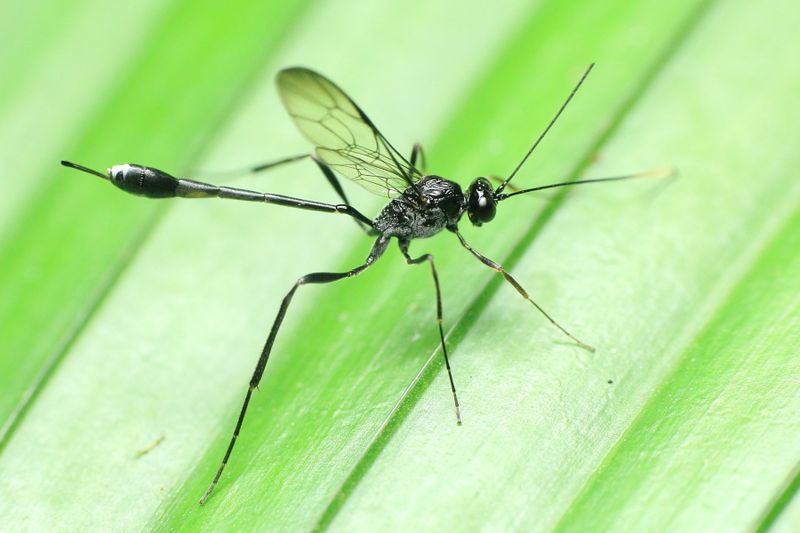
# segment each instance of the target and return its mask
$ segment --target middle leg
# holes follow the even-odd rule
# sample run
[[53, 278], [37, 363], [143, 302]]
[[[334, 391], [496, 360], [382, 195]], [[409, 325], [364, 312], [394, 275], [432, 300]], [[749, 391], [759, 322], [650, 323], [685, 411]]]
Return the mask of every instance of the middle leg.
[[440, 335], [440, 340], [446, 368], [447, 370], [453, 396], [457, 420], [457, 424], [462, 424], [458, 399], [450, 365], [443, 331], [442, 306], [441, 294], [439, 282], [433, 256], [430, 254], [425, 254], [417, 258], [412, 258], [409, 254], [408, 250], [409, 244], [409, 240], [400, 240], [399, 245], [402, 253], [408, 265], [419, 264], [427, 261], [430, 265], [435, 287], [436, 297], [436, 318]]

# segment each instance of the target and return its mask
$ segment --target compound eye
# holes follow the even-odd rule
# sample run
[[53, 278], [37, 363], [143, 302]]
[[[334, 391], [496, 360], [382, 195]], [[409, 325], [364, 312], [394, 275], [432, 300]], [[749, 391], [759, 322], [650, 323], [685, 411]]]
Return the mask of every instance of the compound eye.
[[478, 199], [478, 217], [483, 223], [491, 221], [494, 218], [496, 213], [496, 209], [494, 201], [486, 196], [483, 196]]
[[496, 203], [493, 197], [493, 192], [490, 184], [484, 178], [480, 178], [471, 185], [469, 193], [468, 214], [471, 221], [474, 225], [479, 225], [490, 221], [495, 217], [496, 211]]

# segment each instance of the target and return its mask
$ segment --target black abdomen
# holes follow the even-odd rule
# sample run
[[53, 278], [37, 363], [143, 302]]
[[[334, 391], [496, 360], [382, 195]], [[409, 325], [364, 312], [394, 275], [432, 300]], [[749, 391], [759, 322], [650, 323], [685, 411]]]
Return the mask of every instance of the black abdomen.
[[174, 197], [179, 182], [176, 178], [160, 170], [135, 164], [127, 164], [113, 166], [109, 171], [110, 181], [120, 189], [133, 194], [153, 198], [161, 198]]

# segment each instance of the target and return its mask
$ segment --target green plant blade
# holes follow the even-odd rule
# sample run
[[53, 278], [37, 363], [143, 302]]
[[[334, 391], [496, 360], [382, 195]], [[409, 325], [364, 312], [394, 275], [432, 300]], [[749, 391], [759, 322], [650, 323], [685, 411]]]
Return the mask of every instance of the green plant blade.
[[[184, 167], [228, 109], [301, 4], [293, 2], [270, 8], [259, 2], [243, 2], [221, 10], [216, 2], [175, 2], [154, 24], [134, 59], [96, 110], [95, 118], [81, 138], [43, 166], [38, 188], [0, 244], [0, 293], [4, 296], [0, 304], [0, 389], [0, 446], [8, 437], [15, 423], [74, 338], [151, 226], [159, 207], [155, 203], [131, 202], [85, 176], [57, 167], [59, 159], [72, 159], [102, 168], [117, 162], [148, 158], [154, 166]], [[183, 95], [167, 108], [161, 98], [165, 92]], [[188, 77], [183, 65], [193, 65], [197, 71]], [[238, 29], [233, 37], [223, 30], [230, 25]], [[263, 37], [264, 30], [273, 30], [270, 37]]]
[[[800, 281], [800, 203], [795, 203], [793, 213], [770, 244], [759, 252], [753, 268], [738, 283], [725, 304], [716, 309], [711, 322], [682, 354], [678, 367], [666, 378], [597, 472], [560, 524], [566, 530], [579, 530], [590, 526], [610, 530], [633, 522], [645, 528], [684, 529], [690, 528], [755, 529], [778, 501], [788, 473], [792, 473], [800, 455], [795, 416], [800, 410], [800, 399], [796, 390], [796, 378], [800, 373], [796, 349], [800, 342], [800, 295], [795, 289]], [[646, 511], [653, 507], [673, 510], [668, 515]], [[595, 511], [599, 504], [608, 511], [600, 518]]]
[[[100, 102], [106, 98], [124, 72], [131, 58], [151, 34], [152, 26], [170, 3], [147, 0], [124, 5], [101, 7], [91, 0], [68, 0], [48, 3], [48, 9], [42, 9], [42, 3], [15, 2], [4, 5], [0, 31], [6, 43], [15, 43], [0, 50], [0, 151], [2, 162], [4, 190], [0, 198], [0, 241], [15, 228], [13, 222], [27, 206], [40, 185], [54, 174], [53, 163], [65, 156], [63, 147], [74, 144], [76, 134], [82, 132]], [[113, 36], [113, 46], [98, 46], [106, 39]], [[92, 68], [85, 70], [76, 68], [77, 61]], [[31, 138], [36, 142], [19, 142]]]
[[[306, 220], [307, 214], [275, 210], [272, 220], [261, 216], [272, 211], [259, 206], [225, 205], [189, 202], [185, 207], [190, 219], [177, 220], [156, 256], [141, 252], [153, 262], [143, 269], [149, 276], [164, 274], [168, 277], [140, 279], [123, 289], [128, 273], [114, 285], [117, 305], [101, 302], [101, 309], [110, 304], [117, 314], [112, 316], [104, 309], [87, 325], [42, 396], [35, 402], [29, 423], [15, 433], [3, 455], [2, 478], [10, 483], [0, 488], [0, 513], [12, 523], [49, 527], [57, 521], [79, 527], [99, 526], [117, 518], [132, 526], [145, 520], [161, 496], [160, 487], [181, 481], [182, 474], [199, 459], [191, 447], [206, 449], [210, 425], [220, 424], [230, 403], [220, 402], [216, 416], [198, 415], [196, 406], [215, 389], [213, 376], [223, 377], [232, 348], [228, 338], [207, 350], [219, 358], [216, 366], [201, 367], [196, 348], [186, 346], [177, 350], [174, 341], [207, 342], [195, 333], [201, 328], [212, 332], [226, 321], [237, 324], [228, 331], [235, 337], [249, 342], [241, 348], [241, 370], [254, 364], [249, 354], [257, 353], [263, 322], [257, 312], [284, 290], [285, 281], [276, 275], [271, 295], [253, 300], [253, 280], [265, 279], [265, 267], [279, 273], [280, 264], [274, 260], [276, 243], [264, 243], [263, 253], [245, 274], [246, 256], [239, 261], [223, 260], [252, 247], [250, 236], [264, 237], [288, 222], [312, 231], [318, 219]], [[258, 100], [238, 112], [247, 119], [244, 128], [251, 136], [238, 132], [237, 149], [225, 159], [227, 165], [241, 166], [243, 162], [308, 148], [297, 135], [296, 143], [265, 142], [292, 136], [291, 124], [285, 116], [272, 89], [272, 76], [278, 66], [270, 66], [265, 84], [270, 91], [257, 96]], [[170, 455], [161, 456], [163, 468], [142, 467], [137, 454], [159, 439], [162, 428], [182, 428], [179, 419], [189, 414], [174, 402], [147, 392], [176, 390], [175, 383], [184, 381], [192, 367], [202, 370], [195, 382], [200, 393], [185, 406], [198, 425], [169, 432], [158, 450], [170, 450]], [[475, 58], [490, 57], [495, 43], [514, 19], [515, 9], [510, 3], [507, 9], [496, 14], [496, 30], [484, 33], [484, 39], [473, 39]], [[288, 181], [290, 192], [309, 197], [319, 196], [322, 178], [313, 173], [310, 179]], [[396, 3], [363, 16], [391, 20], [406, 10], [407, 4]], [[305, 31], [330, 30], [329, 12], [343, 7], [334, 3], [319, 11], [314, 27]], [[457, 87], [475, 66], [459, 69], [438, 69], [442, 80], [450, 72], [450, 86]], [[447, 109], [452, 93], [432, 90], [435, 114]], [[427, 10], [421, 2], [419, 11], [407, 13], [403, 28], [408, 28], [407, 21], [426, 12], [439, 21], [447, 6]], [[291, 50], [291, 57], [283, 57], [275, 64], [280, 66], [302, 61], [307, 49], [303, 43]], [[106, 197], [152, 209], [153, 205], [106, 188]], [[152, 340], [149, 358], [139, 351], [131, 352], [135, 338]], [[429, 32], [437, 46], [457, 41], [431, 27]], [[218, 312], [207, 317], [207, 324], [194, 312], [204, 301]], [[245, 315], [232, 316], [228, 308], [237, 300], [250, 300], [250, 306], [241, 308]], [[104, 513], [85, 514], [86, 503], [103, 501]], [[395, 78], [384, 81], [387, 90], [404, 81], [409, 73], [395, 72]], [[331, 225], [352, 237], [353, 228], [348, 221], [339, 219]], [[186, 300], [179, 306], [169, 302], [169, 294], [200, 298], [192, 303]], [[207, 301], [207, 283], [216, 278], [216, 303]], [[170, 421], [152, 426], [151, 415], [164, 411]], [[241, 213], [250, 218], [227, 226], [219, 220], [232, 217], [234, 221]], [[240, 389], [233, 373], [227, 381], [231, 395]], [[41, 486], [42, 472], [58, 472], [56, 478]], [[342, 34], [328, 31], [326, 38], [342, 46]], [[363, 77], [363, 65], [350, 63], [355, 78]], [[124, 414], [129, 408], [147, 414], [144, 420]], [[301, 252], [292, 257], [287, 249], [285, 265], [303, 258]], [[420, 55], [431, 44], [429, 39], [418, 39]], [[231, 281], [240, 279], [243, 292], [235, 294]], [[152, 334], [158, 331], [174, 335], [171, 342]], [[242, 139], [250, 139], [245, 158], [241, 156]], [[109, 477], [120, 481], [114, 491], [108, 491]], [[409, 92], [405, 102], [407, 109], [418, 100]], [[327, 47], [329, 64], [338, 55], [331, 46]], [[275, 106], [265, 113], [259, 106], [263, 100]], [[72, 488], [77, 472], [81, 478], [80, 491]], [[322, 248], [304, 251], [312, 257], [326, 251]], [[182, 284], [181, 279], [201, 282], [193, 288]], [[158, 380], [144, 377], [158, 367]], [[287, 232], [283, 240], [291, 243], [298, 237]], [[249, 323], [236, 321], [247, 314], [253, 314]], [[265, 125], [263, 117], [282, 117], [269, 123]], [[172, 269], [166, 266], [165, 256], [173, 258]], [[399, 108], [395, 116], [408, 117], [408, 113]], [[87, 187], [98, 187], [97, 181], [88, 180]], [[195, 110], [199, 115], [208, 112], [202, 106]], [[140, 478], [137, 484], [130, 476], [131, 471]], [[384, 75], [394, 70], [391, 65], [386, 65]], [[308, 168], [301, 168], [302, 176], [309, 176]], [[289, 169], [289, 176], [298, 174], [297, 169]], [[214, 244], [231, 246], [222, 250]], [[475, 25], [483, 22], [476, 14]], [[138, 268], [127, 264], [128, 272]], [[28, 458], [20, 462], [19, 452]], [[359, 40], [350, 46], [363, 46]], [[104, 433], [102, 441], [93, 438]], [[306, 246], [301, 240], [294, 247]], [[124, 407], [112, 399], [123, 400]], [[183, 321], [184, 331], [176, 326]], [[145, 373], [137, 377], [137, 368]], [[32, 437], [35, 447], [28, 447]], [[287, 183], [278, 177], [277, 184]], [[180, 272], [191, 274], [184, 279]]]
[[[792, 34], [792, 23], [774, 24], [786, 4], [760, 5], [758, 16], [734, 4], [717, 4], [693, 31], [602, 151], [603, 169], [630, 159], [673, 157], [681, 176], [656, 195], [640, 185], [575, 193], [521, 257], [513, 272], [541, 287], [558, 286], [560, 301], [570, 302], [569, 315], [599, 347], [590, 357], [553, 345], [552, 331], [523, 326], [518, 311], [497, 293], [475, 321], [467, 324], [452, 364], [469, 379], [462, 387], [473, 400], [464, 406], [465, 426], [455, 429], [441, 423], [446, 376], [438, 375], [397, 429], [336, 514], [332, 530], [406, 528], [433, 530], [457, 525], [461, 528], [596, 530], [735, 530], [752, 528], [781, 493], [800, 456], [796, 440], [797, 428], [797, 293], [797, 221], [800, 193], [797, 180], [788, 179], [798, 160], [796, 150], [798, 107], [766, 107], [763, 102], [787, 102], [800, 80], [791, 65], [793, 52], [780, 46]], [[769, 65], [750, 60], [747, 36], [759, 35], [771, 58]], [[773, 146], [769, 152], [730, 149], [747, 145], [754, 138]], [[733, 113], [741, 127], [720, 127]]]
[[[263, 523], [276, 528], [303, 528], [327, 523], [336, 512], [340, 494], [346, 496], [351, 481], [375, 453], [373, 445], [398, 400], [430, 358], [430, 347], [436, 347], [431, 281], [425, 269], [410, 270], [393, 251], [385, 259], [355, 282], [309, 290], [315, 308], [310, 312], [288, 320], [298, 334], [288, 334], [260, 389], [275, 395], [254, 400], [247, 435], [236, 443], [243, 462], [229, 467], [236, 477], [223, 485], [201, 511], [191, 506], [195, 498], [204, 491], [228, 440], [230, 427], [222, 425], [220, 439], [159, 521], [166, 528], [240, 524], [237, 511], [241, 506], [269, 509]], [[470, 96], [467, 105], [447, 130], [460, 137], [448, 152], [436, 146], [428, 152], [445, 175], [465, 176], [486, 171], [463, 155], [478, 153], [494, 139], [504, 139], [517, 160], [534, 136], [525, 123], [545, 124], [586, 65], [582, 58], [592, 56], [608, 66], [609, 75], [596, 78], [594, 89], [586, 92], [554, 138], [555, 151], [587, 153], [619, 110], [625, 107], [691, 17], [696, 4], [677, 4], [667, 9], [674, 25], [662, 25], [666, 12], [652, 13], [652, 5], [628, 11], [619, 5], [611, 23], [599, 27], [586, 12], [586, 4], [566, 13], [550, 6], [534, 11], [518, 33], [509, 40], [495, 64], [484, 75], [484, 82]], [[492, 276], [476, 262], [471, 273], [469, 259], [453, 240], [440, 239], [415, 245], [416, 251], [434, 250], [444, 284], [446, 316], [459, 316], [475, 295], [465, 287], [481, 286]], [[537, 83], [566, 27], [591, 37], [566, 53], [558, 63], [575, 65], [570, 76], [561, 74], [561, 86]], [[638, 69], [631, 69], [632, 55], [626, 55], [627, 65], [612, 62], [621, 49], [627, 49], [629, 35], [619, 29], [633, 26], [643, 30], [658, 27], [661, 31], [636, 56]], [[497, 254], [525, 232], [525, 226], [494, 233], [482, 249]], [[557, 156], [547, 153], [539, 163], [556, 175], [566, 175], [575, 160], [556, 161]], [[452, 429], [451, 401], [447, 389], [437, 389], [443, 428]], [[507, 221], [531, 212], [529, 203], [510, 203], [503, 215]], [[338, 268], [359, 264], [368, 246], [366, 242]], [[518, 59], [526, 50], [530, 67], [524, 76], [519, 73]], [[316, 489], [299, 497], [287, 488], [299, 484]], [[553, 101], [549, 109], [526, 107], [526, 102]], [[231, 419], [236, 414], [243, 391], [239, 389], [232, 402]], [[520, 118], [520, 109], [530, 110], [531, 116]], [[337, 322], [314, 317], [340, 317]], [[438, 354], [431, 369], [439, 370]], [[458, 165], [441, 160], [449, 155]], [[354, 324], [367, 324], [366, 333]], [[525, 314], [535, 325], [538, 317]], [[480, 240], [478, 233], [468, 230], [470, 235]], [[292, 464], [302, 463], [302, 473]], [[470, 272], [468, 281], [459, 273]]]
[[[38, 395], [0, 453], [0, 520], [9, 529], [104, 528], [182, 530], [441, 529], [583, 530], [600, 528], [797, 529], [796, 380], [798, 237], [800, 188], [790, 176], [797, 166], [798, 78], [790, 46], [799, 8], [778, 0], [754, 7], [741, 2], [541, 2], [526, 6], [507, 0], [477, 10], [454, 3], [384, 2], [370, 7], [338, 0], [310, 5], [296, 26], [271, 33], [269, 61], [254, 53], [262, 41], [227, 42], [204, 74], [211, 80], [235, 70], [239, 85], [208, 87], [200, 108], [182, 104], [158, 145], [121, 131], [121, 145], [101, 140], [97, 127], [174, 88], [131, 94], [119, 89], [100, 105], [76, 151], [92, 159], [151, 153], [157, 166], [182, 168], [223, 117], [212, 154], [196, 167], [227, 169], [308, 149], [280, 108], [271, 80], [277, 68], [298, 63], [321, 69], [347, 90], [398, 148], [424, 141], [431, 171], [466, 183], [476, 175], [509, 172], [591, 60], [599, 65], [559, 124], [515, 181], [520, 185], [624, 173], [672, 163], [681, 171], [677, 180], [567, 189], [549, 198], [516, 198], [502, 204], [496, 221], [479, 229], [461, 228], [475, 248], [504, 263], [543, 307], [578, 336], [599, 347], [590, 355], [567, 341], [498, 277], [467, 254], [451, 234], [413, 244], [412, 253], [434, 252], [443, 286], [448, 341], [465, 424], [457, 428], [433, 318], [433, 288], [427, 267], [407, 267], [395, 249], [357, 279], [298, 292], [222, 483], [204, 507], [197, 504], [221, 458], [256, 358], [279, 302], [295, 278], [310, 271], [341, 270], [360, 264], [370, 246], [349, 219], [229, 202], [184, 201], [163, 210], [88, 180], [28, 201], [11, 228], [11, 268], [0, 267], [0, 287], [19, 307], [23, 292], [10, 292], [33, 248], [64, 239], [57, 200], [68, 202], [80, 229], [66, 243], [95, 239], [102, 251], [79, 285], [56, 292], [29, 281], [32, 297], [51, 296], [52, 307], [36, 317], [55, 321], [42, 337], [41, 354], [64, 354]], [[226, 20], [209, 7], [174, 4], [151, 28], [180, 24], [182, 33], [219, 40], [240, 24], [253, 29], [264, 21], [246, 9]], [[235, 184], [322, 200], [335, 198], [311, 164]], [[35, 348], [36, 321], [11, 312], [0, 316], [0, 335], [17, 334], [14, 354]], [[162, 38], [144, 48], [119, 87], [147, 64], [171, 65], [180, 39]], [[70, 187], [80, 187], [101, 211], [133, 221], [128, 230], [99, 238], [95, 212], [82, 209]], [[52, 256], [52, 285], [70, 279], [78, 263]], [[354, 202], [368, 214], [381, 206], [355, 189]], [[91, 313], [73, 332], [62, 324], [78, 310]], [[265, 74], [244, 98], [235, 100], [257, 68]], [[31, 378], [13, 361], [11, 379], [31, 387]], [[28, 245], [18, 223], [35, 222]]]

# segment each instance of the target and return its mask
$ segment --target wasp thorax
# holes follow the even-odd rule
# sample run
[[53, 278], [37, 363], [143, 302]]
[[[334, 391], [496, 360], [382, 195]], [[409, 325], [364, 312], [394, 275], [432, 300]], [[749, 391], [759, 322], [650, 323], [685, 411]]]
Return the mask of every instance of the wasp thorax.
[[495, 217], [496, 211], [496, 202], [494, 198], [494, 193], [490, 183], [486, 178], [476, 178], [469, 187], [467, 191], [467, 213], [470, 220], [473, 225], [478, 226], [490, 221]]
[[463, 213], [464, 207], [464, 194], [460, 186], [456, 183], [434, 175], [427, 175], [418, 184], [423, 195], [429, 203], [429, 207], [437, 207], [444, 213], [447, 218], [447, 224], [456, 224]]

